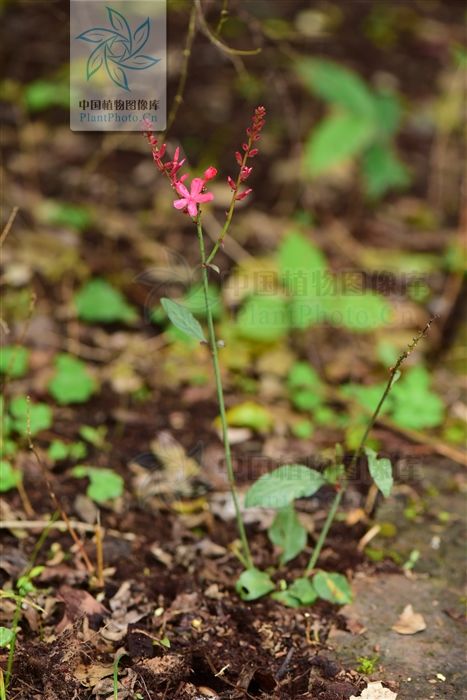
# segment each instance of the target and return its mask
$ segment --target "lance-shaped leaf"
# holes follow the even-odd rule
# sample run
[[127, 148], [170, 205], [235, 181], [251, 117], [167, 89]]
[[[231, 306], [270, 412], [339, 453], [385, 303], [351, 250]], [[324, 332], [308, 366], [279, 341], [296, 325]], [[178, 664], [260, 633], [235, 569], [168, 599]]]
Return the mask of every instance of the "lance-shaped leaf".
[[123, 15], [114, 9], [107, 7], [108, 16], [111, 24], [114, 29], [125, 37], [129, 39], [131, 44], [132, 37], [131, 36], [131, 31], [127, 21]]
[[201, 342], [207, 342], [200, 324], [190, 311], [183, 306], [167, 298], [161, 298], [161, 304], [174, 326], [189, 336]]
[[251, 487], [246, 494], [245, 503], [247, 507], [258, 506], [279, 509], [285, 507], [296, 499], [311, 496], [325, 483], [323, 476], [318, 472], [303, 465], [292, 464], [283, 466], [261, 477]]
[[385, 458], [378, 458], [376, 452], [372, 449], [366, 446], [365, 451], [367, 456], [369, 469], [371, 475], [376, 485], [385, 497], [389, 497], [393, 484], [392, 465], [389, 459]]
[[150, 67], [154, 65], [160, 61], [160, 59], [156, 59], [146, 55], [140, 54], [135, 56], [131, 56], [128, 58], [119, 62], [119, 65], [125, 68], [133, 70], [143, 70]]
[[147, 42], [149, 36], [150, 28], [150, 21], [149, 16], [134, 32], [133, 36], [134, 42], [134, 52], [140, 52]]
[[116, 36], [115, 32], [106, 28], [96, 27], [83, 32], [75, 38], [83, 40], [92, 43], [101, 43], [110, 39]]
[[97, 48], [93, 50], [88, 59], [87, 64], [87, 68], [86, 75], [88, 80], [100, 69], [103, 64], [104, 60], [104, 44], [100, 44]]
[[268, 531], [268, 535], [270, 539], [274, 544], [282, 549], [280, 560], [281, 565], [282, 565], [293, 559], [305, 548], [307, 539], [307, 531], [301, 523], [296, 514], [293, 504], [290, 504], [278, 511], [272, 524]]

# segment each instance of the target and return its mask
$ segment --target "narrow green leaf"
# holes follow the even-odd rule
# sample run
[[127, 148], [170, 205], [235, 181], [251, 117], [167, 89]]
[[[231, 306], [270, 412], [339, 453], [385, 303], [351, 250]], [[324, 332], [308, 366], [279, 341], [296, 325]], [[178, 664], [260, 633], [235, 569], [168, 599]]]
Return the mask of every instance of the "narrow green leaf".
[[161, 304], [174, 326], [187, 335], [201, 342], [207, 342], [200, 324], [194, 316], [188, 309], [174, 301], [167, 298], [161, 298]]
[[280, 559], [281, 566], [293, 559], [305, 548], [307, 540], [307, 531], [301, 523], [296, 514], [293, 504], [290, 504], [278, 511], [272, 524], [268, 531], [268, 535], [272, 543], [281, 548], [282, 552]]
[[374, 124], [352, 114], [343, 113], [331, 115], [322, 121], [312, 133], [305, 147], [305, 169], [313, 177], [321, 174], [357, 155], [370, 143], [374, 136]]
[[275, 589], [275, 585], [270, 578], [267, 573], [261, 571], [255, 568], [251, 568], [242, 573], [236, 583], [236, 590], [242, 599], [248, 601], [255, 600], [269, 593]]
[[390, 495], [393, 484], [392, 465], [389, 459], [385, 458], [378, 458], [376, 453], [371, 447], [366, 447], [365, 450], [367, 457], [370, 474], [376, 485], [386, 498]]
[[6, 647], [10, 644], [14, 637], [14, 635], [13, 630], [10, 629], [3, 626], [0, 626], [0, 648], [5, 647]]
[[352, 602], [352, 593], [347, 578], [343, 575], [336, 573], [332, 573], [320, 571], [313, 578], [313, 586], [319, 597], [330, 602], [342, 605]]
[[245, 504], [248, 507], [258, 506], [279, 509], [285, 507], [296, 499], [311, 496], [325, 483], [322, 475], [318, 472], [305, 466], [296, 464], [282, 466], [269, 473], [262, 476], [251, 486], [246, 495]]

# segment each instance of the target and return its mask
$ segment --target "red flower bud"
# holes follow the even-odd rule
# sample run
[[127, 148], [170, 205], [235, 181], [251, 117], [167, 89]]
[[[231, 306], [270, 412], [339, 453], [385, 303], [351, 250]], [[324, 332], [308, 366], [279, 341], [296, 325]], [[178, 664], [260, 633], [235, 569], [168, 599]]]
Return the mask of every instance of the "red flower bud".
[[204, 175], [204, 179], [206, 180], [210, 180], [214, 178], [217, 174], [217, 170], [215, 167], [211, 166], [205, 170]]

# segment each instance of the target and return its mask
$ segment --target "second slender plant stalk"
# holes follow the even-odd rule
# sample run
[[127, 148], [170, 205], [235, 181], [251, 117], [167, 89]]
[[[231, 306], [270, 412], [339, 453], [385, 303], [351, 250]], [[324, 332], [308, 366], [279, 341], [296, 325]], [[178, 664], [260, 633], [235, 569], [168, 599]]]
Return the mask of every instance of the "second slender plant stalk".
[[378, 404], [368, 422], [365, 430], [358, 446], [354, 453], [345, 478], [335, 496], [305, 571], [306, 576], [310, 574], [314, 568], [319, 558], [321, 551], [342, 499], [349, 481], [353, 477], [358, 459], [364, 449], [367, 439], [396, 380], [400, 367], [415, 348], [418, 343], [425, 335], [428, 331], [434, 319], [432, 318], [425, 326], [421, 332], [416, 336], [405, 352], [400, 355], [395, 365], [391, 368], [389, 378]]

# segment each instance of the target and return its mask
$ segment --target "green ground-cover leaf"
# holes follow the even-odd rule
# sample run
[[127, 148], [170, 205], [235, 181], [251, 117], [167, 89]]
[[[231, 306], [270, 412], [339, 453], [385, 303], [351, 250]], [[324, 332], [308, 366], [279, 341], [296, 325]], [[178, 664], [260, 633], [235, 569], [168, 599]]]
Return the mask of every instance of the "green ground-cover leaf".
[[236, 326], [238, 332], [240, 336], [246, 339], [261, 342], [273, 342], [283, 337], [288, 332], [290, 325], [288, 307], [286, 299], [277, 295], [256, 295], [249, 298], [242, 307], [237, 317]]
[[76, 403], [85, 403], [96, 391], [96, 383], [93, 377], [89, 373], [85, 364], [80, 360], [68, 354], [59, 354], [55, 360], [55, 373], [48, 385], [48, 389], [50, 393], [60, 405], [64, 405]]
[[29, 402], [25, 396], [18, 396], [11, 400], [9, 409], [12, 420], [11, 423], [11, 429], [23, 436], [26, 436], [28, 432], [28, 421], [31, 436], [34, 436], [40, 432], [51, 427], [53, 418], [52, 409], [46, 404]]
[[10, 462], [2, 459], [0, 462], [0, 492], [5, 492], [13, 488], [15, 488], [21, 479], [21, 474], [18, 470], [14, 469]]
[[66, 202], [58, 201], [50, 199], [45, 199], [38, 204], [35, 213], [40, 222], [49, 225], [60, 227], [67, 227], [79, 231], [85, 231], [93, 222], [93, 215], [87, 207]]
[[237, 592], [243, 600], [250, 601], [255, 600], [271, 592], [275, 588], [275, 584], [271, 580], [268, 574], [255, 568], [251, 568], [243, 572], [236, 583], [236, 590]]
[[247, 427], [262, 433], [270, 430], [273, 424], [273, 417], [270, 411], [262, 405], [252, 401], [246, 401], [229, 409], [226, 414], [228, 425], [234, 427]]
[[77, 478], [88, 478], [90, 482], [86, 492], [89, 498], [98, 503], [103, 503], [121, 496], [124, 489], [124, 482], [121, 476], [112, 470], [107, 468], [100, 468], [83, 465], [79, 465], [72, 470], [72, 474]]
[[3, 346], [0, 350], [0, 374], [7, 374], [12, 378], [19, 378], [25, 375], [28, 368], [29, 356], [30, 354], [28, 349], [20, 346]]
[[352, 593], [346, 577], [342, 574], [320, 571], [315, 574], [312, 581], [315, 589], [319, 597], [330, 602], [342, 605], [352, 602]]
[[284, 465], [261, 477], [251, 486], [246, 495], [245, 504], [248, 508], [256, 506], [279, 509], [288, 505], [296, 499], [312, 496], [325, 483], [322, 475], [318, 472], [303, 465], [296, 464]]
[[435, 427], [442, 423], [445, 411], [443, 403], [439, 396], [430, 389], [430, 376], [426, 368], [420, 364], [409, 369], [392, 389], [392, 406], [391, 411], [393, 420], [404, 428], [419, 429]]
[[390, 146], [383, 144], [375, 143], [369, 147], [363, 156], [362, 166], [365, 178], [365, 185], [367, 194], [372, 198], [376, 199], [384, 195], [388, 190], [403, 189], [409, 185], [410, 181], [410, 176], [408, 170]]
[[12, 629], [4, 627], [5, 626], [0, 626], [0, 648], [8, 647], [12, 641], [14, 637], [14, 633]]
[[137, 318], [137, 313], [133, 307], [129, 305], [119, 290], [116, 289], [103, 279], [95, 278], [87, 282], [75, 296], [75, 303], [79, 318], [90, 323], [112, 323], [116, 322], [133, 323]]

